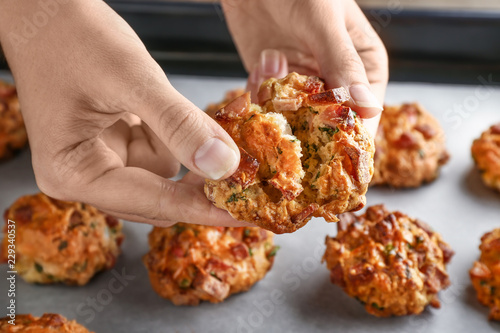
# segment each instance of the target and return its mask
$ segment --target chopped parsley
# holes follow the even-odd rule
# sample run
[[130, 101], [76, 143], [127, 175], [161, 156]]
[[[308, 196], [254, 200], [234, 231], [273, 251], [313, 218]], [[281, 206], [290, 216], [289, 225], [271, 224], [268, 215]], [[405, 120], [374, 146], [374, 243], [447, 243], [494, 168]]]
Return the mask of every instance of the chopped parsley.
[[282, 154], [283, 152], [281, 148], [279, 147], [277, 147], [278, 154]]
[[338, 127], [335, 127], [335, 129], [330, 127], [319, 127], [319, 129], [322, 133], [323, 132], [327, 133], [330, 137], [339, 132], [339, 131]]
[[58, 250], [61, 251], [65, 249], [66, 247], [67, 249], [68, 243], [66, 240], [62, 240], [64, 241], [61, 241], [58, 247]]
[[280, 248], [280, 246], [276, 245], [278, 246], [274, 246], [267, 256], [268, 258], [273, 257], [275, 256]]
[[39, 273], [43, 273], [43, 266], [35, 262], [34, 264], [35, 270]]
[[247, 199], [246, 197], [241, 194], [235, 193], [233, 193], [228, 199], [226, 202], [227, 203], [238, 202], [236, 201], [241, 200], [246, 201]]
[[248, 249], [250, 257], [251, 256], [253, 256], [253, 253], [252, 248], [249, 247]]
[[385, 246], [384, 253], [386, 256], [392, 254], [392, 253], [395, 248], [393, 244], [388, 244]]
[[380, 307], [377, 303], [373, 302], [372, 304], [371, 302], [371, 306], [376, 309], [382, 311], [384, 310], [384, 307]]
[[250, 229], [245, 229], [243, 233], [245, 237], [248, 237], [249, 236], [251, 232]]
[[424, 237], [419, 235], [420, 236], [416, 236], [416, 243], [417, 245], [423, 243], [424, 239]]
[[314, 180], [317, 180], [320, 176], [320, 171], [318, 171], [318, 173], [316, 175]]
[[183, 231], [187, 228], [178, 224], [175, 224], [173, 227], [173, 228], [177, 234], [179, 234], [183, 232]]
[[180, 287], [183, 288], [187, 288], [189, 287], [191, 283], [190, 280], [184, 278], [184, 279], [181, 280], [179, 284]]
[[418, 150], [418, 151], [420, 158], [424, 158], [425, 156], [425, 152], [421, 149]]
[[315, 113], [313, 114], [318, 114], [318, 111], [315, 110], [311, 107], [309, 107], [310, 112]]

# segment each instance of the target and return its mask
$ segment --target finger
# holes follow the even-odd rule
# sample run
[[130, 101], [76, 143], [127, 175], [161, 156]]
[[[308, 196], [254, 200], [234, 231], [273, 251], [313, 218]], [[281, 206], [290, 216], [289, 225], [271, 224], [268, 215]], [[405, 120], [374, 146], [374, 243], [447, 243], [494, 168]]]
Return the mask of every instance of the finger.
[[132, 138], [128, 146], [128, 155], [127, 166], [143, 168], [163, 177], [168, 178], [175, 176], [180, 171], [180, 164], [175, 158], [170, 151], [149, 127], [144, 121], [140, 126], [134, 126], [131, 128], [132, 134]]
[[[320, 19], [312, 23], [316, 26], [313, 28], [314, 34], [310, 34], [304, 38], [308, 43], [319, 63], [321, 75], [325, 80], [328, 87], [333, 88], [342, 86], [348, 88], [351, 96], [352, 108], [359, 113], [360, 117], [367, 118], [374, 117], [382, 111], [381, 101], [378, 100], [371, 90], [370, 86], [363, 63], [355, 48], [350, 36], [342, 19], [332, 20], [327, 16], [328, 11], [332, 11], [331, 4], [324, 8], [318, 8], [322, 13], [317, 15]], [[325, 44], [330, 47], [324, 47]]]
[[[206, 225], [229, 226], [248, 226], [248, 223], [240, 222], [231, 217], [227, 212], [217, 208], [207, 199], [203, 191], [204, 180], [191, 174], [185, 182], [175, 182], [156, 175], [143, 169], [130, 167], [123, 167], [109, 170], [85, 186], [79, 195], [78, 200], [88, 203], [103, 211], [107, 212], [124, 219], [165, 227], [177, 222], [193, 223]], [[63, 200], [74, 200], [78, 198], [63, 198]]]
[[172, 155], [168, 149], [157, 137], [145, 123], [130, 127], [126, 121], [121, 119], [111, 126], [103, 131], [100, 136], [107, 146], [117, 154], [123, 162], [123, 166], [131, 166], [143, 168], [163, 177], [167, 178], [175, 176], [180, 171], [180, 164]]
[[367, 119], [363, 119], [363, 123], [365, 127], [368, 131], [372, 138], [375, 138], [376, 136], [380, 120], [381, 114], [380, 112], [377, 116]]
[[229, 176], [235, 171], [239, 163], [239, 150], [230, 136], [212, 119], [173, 88], [169, 86], [163, 97], [153, 104], [157, 107], [149, 107], [138, 111], [138, 115], [143, 119], [178, 161], [184, 164], [187, 168], [201, 176], [212, 179], [221, 179]]
[[283, 53], [277, 50], [269, 49], [261, 51], [259, 62], [254, 65], [247, 82], [247, 86], [246, 90], [251, 92], [252, 103], [257, 103], [257, 94], [261, 84], [266, 80], [270, 78], [284, 78], [288, 73], [288, 65], [286, 57]]
[[348, 1], [346, 7], [345, 13], [347, 30], [360, 57], [364, 65], [367, 77], [373, 92], [379, 101], [383, 104], [389, 74], [388, 65], [388, 58], [386, 50], [380, 38], [357, 4], [353, 1]]

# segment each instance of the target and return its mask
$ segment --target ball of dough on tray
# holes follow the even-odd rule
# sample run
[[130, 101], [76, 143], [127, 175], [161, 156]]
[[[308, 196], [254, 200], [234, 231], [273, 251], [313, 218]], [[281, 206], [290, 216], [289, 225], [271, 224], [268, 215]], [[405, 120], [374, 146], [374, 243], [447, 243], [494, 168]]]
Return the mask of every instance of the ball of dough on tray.
[[492, 126], [482, 134], [479, 138], [474, 141], [471, 150], [472, 156], [478, 169], [481, 171], [481, 175], [483, 182], [488, 186], [500, 192], [500, 123], [499, 123]]

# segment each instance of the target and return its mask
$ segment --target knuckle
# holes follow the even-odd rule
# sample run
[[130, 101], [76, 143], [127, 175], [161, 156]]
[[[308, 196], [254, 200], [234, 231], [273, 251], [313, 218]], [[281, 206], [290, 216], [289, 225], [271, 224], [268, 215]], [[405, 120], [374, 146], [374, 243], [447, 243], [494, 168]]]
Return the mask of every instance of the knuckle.
[[[159, 117], [159, 123], [164, 129], [163, 137], [167, 146], [175, 146], [181, 143], [181, 142], [185, 144], [189, 137], [196, 133], [196, 129], [202, 125], [202, 119], [197, 109], [193, 107], [190, 109], [183, 109], [183, 105], [178, 105], [163, 111]], [[176, 112], [176, 110], [182, 110], [182, 112]]]

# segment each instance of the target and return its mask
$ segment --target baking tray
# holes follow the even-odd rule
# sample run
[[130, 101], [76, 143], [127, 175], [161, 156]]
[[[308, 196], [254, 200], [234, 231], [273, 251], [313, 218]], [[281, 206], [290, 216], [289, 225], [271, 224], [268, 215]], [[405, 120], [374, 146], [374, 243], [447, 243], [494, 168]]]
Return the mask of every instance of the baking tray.
[[[323, 253], [325, 235], [336, 235], [336, 226], [319, 219], [312, 219], [307, 226], [292, 234], [275, 236], [276, 243], [281, 246], [272, 269], [266, 277], [248, 292], [232, 296], [218, 306], [206, 302], [197, 307], [175, 307], [168, 301], [161, 298], [152, 290], [141, 258], [147, 251], [147, 234], [152, 227], [143, 224], [126, 223], [124, 227], [126, 239], [123, 245], [123, 252], [113, 270], [98, 274], [88, 285], [81, 287], [30, 285], [17, 278], [17, 313], [32, 313], [38, 316], [45, 312], [55, 312], [78, 321], [97, 333], [118, 332], [337, 332], [359, 333], [364, 332], [404, 333], [480, 332], [499, 332], [500, 324], [487, 321], [488, 309], [478, 303], [468, 277], [468, 270], [479, 254], [478, 248], [480, 235], [500, 225], [500, 195], [483, 186], [470, 158], [470, 143], [490, 124], [499, 121], [500, 89], [480, 86], [453, 86], [429, 84], [389, 84], [386, 103], [418, 100], [440, 120], [445, 129], [452, 158], [436, 182], [415, 190], [370, 189], [367, 197], [369, 205], [384, 203], [391, 209], [399, 210], [420, 218], [434, 227], [455, 250], [456, 254], [448, 268], [452, 284], [446, 291], [440, 293], [442, 309], [428, 309], [418, 316], [390, 318], [377, 318], [367, 314], [362, 306], [329, 281], [329, 273], [320, 260]], [[37, 191], [30, 161], [30, 151], [25, 151], [14, 159], [0, 165], [0, 209], [5, 209], [19, 196]], [[170, 79], [176, 88], [200, 107], [221, 98], [226, 90], [245, 85], [242, 80], [234, 79], [185, 77], [171, 75]], [[5, 311], [7, 296], [6, 265], [0, 265], [0, 310]], [[470, 114], [467, 119], [453, 118], [455, 105], [461, 105]], [[124, 287], [117, 292], [110, 293], [109, 283]], [[116, 276], [124, 273], [128, 278], [116, 284]], [[98, 303], [95, 311], [86, 303], [93, 300]]]

